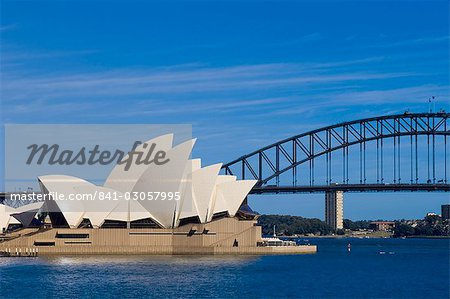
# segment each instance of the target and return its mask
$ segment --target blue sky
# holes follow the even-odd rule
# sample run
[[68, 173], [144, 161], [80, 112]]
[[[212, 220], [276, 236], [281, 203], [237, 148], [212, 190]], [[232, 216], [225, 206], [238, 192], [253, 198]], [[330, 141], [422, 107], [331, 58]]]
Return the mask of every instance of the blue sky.
[[[422, 112], [428, 109], [427, 98], [437, 96], [436, 109], [443, 108], [449, 111], [449, 1], [395, 1], [390, 3], [379, 1], [287, 1], [269, 2], [247, 1], [204, 1], [198, 2], [170, 1], [1, 1], [1, 108], [3, 123], [185, 123], [193, 125], [193, 133], [198, 139], [194, 153], [208, 163], [225, 162], [280, 139], [325, 125], [353, 119], [405, 111]], [[353, 219], [372, 218], [416, 218], [429, 211], [439, 211], [440, 205], [449, 200], [446, 194], [365, 194], [346, 194], [346, 217]], [[252, 207], [263, 213], [286, 213], [323, 218], [323, 195], [296, 195], [251, 198]]]

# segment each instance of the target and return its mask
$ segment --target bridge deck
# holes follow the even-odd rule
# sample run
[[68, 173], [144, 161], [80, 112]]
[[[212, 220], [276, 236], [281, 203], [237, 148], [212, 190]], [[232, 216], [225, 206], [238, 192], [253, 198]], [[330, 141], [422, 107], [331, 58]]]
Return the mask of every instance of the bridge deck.
[[409, 192], [413, 191], [418, 192], [420, 191], [425, 192], [434, 192], [438, 191], [445, 192], [450, 192], [450, 184], [336, 184], [332, 185], [312, 186], [276, 186], [254, 187], [250, 194], [299, 193], [321, 193], [329, 191], [361, 192]]

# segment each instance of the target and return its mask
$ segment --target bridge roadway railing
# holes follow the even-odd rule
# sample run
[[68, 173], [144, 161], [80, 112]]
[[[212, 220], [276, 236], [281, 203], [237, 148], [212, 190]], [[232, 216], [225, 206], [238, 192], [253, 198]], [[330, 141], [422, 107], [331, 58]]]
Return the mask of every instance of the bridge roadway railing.
[[254, 194], [267, 194], [290, 193], [322, 193], [332, 191], [357, 192], [434, 192], [450, 192], [450, 184], [363, 184], [333, 184], [331, 185], [299, 186], [278, 186], [272, 185], [260, 187], [257, 186], [249, 193]]

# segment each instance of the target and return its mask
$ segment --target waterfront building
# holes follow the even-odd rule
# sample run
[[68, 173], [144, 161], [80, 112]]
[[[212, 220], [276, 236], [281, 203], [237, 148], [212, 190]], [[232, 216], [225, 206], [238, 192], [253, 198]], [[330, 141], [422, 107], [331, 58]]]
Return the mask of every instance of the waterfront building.
[[389, 221], [375, 221], [370, 223], [370, 228], [376, 231], [391, 231], [393, 230], [395, 226], [395, 222]]

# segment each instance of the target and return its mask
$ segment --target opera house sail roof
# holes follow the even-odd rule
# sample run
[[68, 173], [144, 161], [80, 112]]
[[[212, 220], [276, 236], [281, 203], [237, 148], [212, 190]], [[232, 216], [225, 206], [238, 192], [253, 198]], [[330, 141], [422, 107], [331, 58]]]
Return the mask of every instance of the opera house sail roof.
[[200, 159], [190, 159], [191, 153], [196, 140], [192, 139], [173, 146], [173, 134], [167, 134], [150, 140], [140, 145], [121, 160], [130, 162], [137, 152], [145, 157], [147, 153], [155, 148], [164, 151], [166, 163], [119, 163], [112, 170], [102, 186], [96, 185], [81, 178], [64, 175], [46, 175], [38, 177], [42, 192], [51, 196], [46, 197], [42, 210], [48, 212], [52, 223], [72, 228], [77, 228], [88, 223], [93, 227], [101, 227], [111, 223], [121, 223], [129, 226], [131, 222], [142, 221], [149, 221], [162, 228], [174, 228], [185, 222], [194, 220], [200, 223], [206, 223], [212, 221], [215, 215], [226, 215], [234, 217], [245, 198], [256, 183], [256, 180], [236, 180], [235, 176], [219, 174], [222, 164], [216, 164], [202, 167]]
[[20, 225], [24, 227], [28, 227], [33, 220], [36, 214], [41, 208], [43, 204], [42, 202], [37, 202], [35, 203], [28, 204], [20, 207], [14, 208], [6, 205], [0, 204], [0, 233], [8, 228], [9, 225]]

